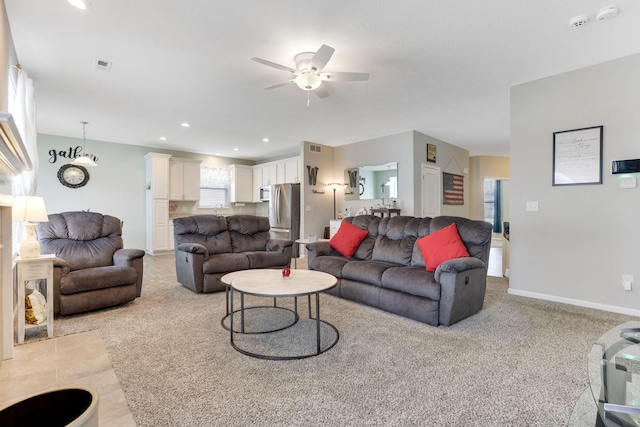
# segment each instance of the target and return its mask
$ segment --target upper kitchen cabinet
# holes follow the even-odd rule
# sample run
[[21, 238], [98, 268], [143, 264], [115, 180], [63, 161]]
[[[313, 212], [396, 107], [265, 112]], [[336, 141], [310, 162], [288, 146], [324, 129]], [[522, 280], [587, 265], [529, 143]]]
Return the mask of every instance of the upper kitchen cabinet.
[[254, 165], [252, 168], [253, 178], [252, 193], [253, 191], [252, 198], [253, 202], [257, 203], [261, 202], [260, 188], [262, 187], [262, 173], [263, 169], [261, 165]]
[[230, 203], [236, 203], [240, 202], [253, 203], [253, 166], [233, 164], [229, 166], [231, 173], [230, 193], [229, 198]]
[[147, 189], [150, 190], [150, 195], [152, 199], [167, 199], [169, 195], [169, 160], [172, 155], [157, 153], [149, 153], [144, 156], [146, 161], [146, 179]]
[[200, 197], [200, 168], [201, 160], [184, 159], [172, 157], [169, 163], [170, 179], [169, 196], [169, 200], [180, 201], [198, 201]]
[[284, 160], [284, 183], [300, 183], [299, 162], [299, 156], [294, 158]]
[[272, 185], [277, 183], [277, 168], [275, 163], [270, 163], [266, 164], [263, 164], [262, 171], [262, 186]]

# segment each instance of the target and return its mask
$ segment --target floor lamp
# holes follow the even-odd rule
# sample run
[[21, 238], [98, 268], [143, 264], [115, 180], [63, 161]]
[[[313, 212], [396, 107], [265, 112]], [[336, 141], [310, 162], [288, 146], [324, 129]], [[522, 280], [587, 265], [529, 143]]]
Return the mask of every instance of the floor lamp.
[[336, 204], [336, 191], [338, 187], [342, 185], [346, 185], [347, 184], [338, 183], [334, 183], [336, 182], [332, 183], [326, 184], [331, 187], [333, 191], [333, 203], [334, 215], [334, 219], [337, 219]]

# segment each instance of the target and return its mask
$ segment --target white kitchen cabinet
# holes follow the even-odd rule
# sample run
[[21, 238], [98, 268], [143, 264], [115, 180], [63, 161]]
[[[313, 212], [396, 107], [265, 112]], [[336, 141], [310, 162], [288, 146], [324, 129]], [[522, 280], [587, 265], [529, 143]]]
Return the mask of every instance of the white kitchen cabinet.
[[253, 178], [252, 191], [252, 198], [253, 202], [257, 203], [261, 202], [260, 193], [260, 189], [262, 185], [262, 166], [258, 165], [252, 167]]
[[277, 175], [276, 164], [274, 163], [263, 164], [262, 173], [262, 185], [265, 186], [276, 184]]
[[173, 221], [171, 218], [169, 221], [169, 237], [168, 235], [169, 241], [168, 243], [170, 251], [175, 249], [174, 242], [175, 244], [174, 237], [174, 226]]
[[285, 163], [283, 162], [277, 162], [276, 165], [276, 184], [282, 184], [287, 182], [285, 179]]
[[230, 195], [230, 203], [244, 202], [253, 203], [253, 170], [252, 166], [244, 165], [234, 165], [229, 166], [231, 172]]
[[172, 155], [156, 153], [149, 153], [145, 155], [146, 163], [146, 178], [147, 190], [151, 192], [151, 197], [154, 199], [168, 199], [169, 195], [169, 160]]
[[146, 247], [146, 252], [151, 255], [155, 255], [161, 253], [167, 253], [170, 251], [169, 240], [169, 224], [168, 211], [169, 199], [169, 164], [171, 155], [156, 153], [149, 153], [145, 155], [146, 163], [146, 184], [147, 184], [145, 205], [146, 207], [145, 217]]
[[169, 164], [169, 175], [170, 179], [169, 194], [169, 200], [190, 201], [198, 201], [200, 198], [200, 165], [201, 161], [197, 160], [171, 158]]
[[286, 159], [284, 162], [284, 183], [300, 183], [299, 162], [299, 157], [290, 159]]

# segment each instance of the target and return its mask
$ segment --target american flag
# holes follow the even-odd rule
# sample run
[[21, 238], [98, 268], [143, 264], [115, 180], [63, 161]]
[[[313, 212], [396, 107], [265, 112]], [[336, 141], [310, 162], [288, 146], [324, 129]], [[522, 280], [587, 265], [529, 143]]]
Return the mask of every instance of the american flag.
[[463, 181], [464, 177], [462, 176], [443, 172], [443, 204], [448, 205], [463, 205], [464, 203], [463, 195], [464, 195], [463, 188], [464, 190]]

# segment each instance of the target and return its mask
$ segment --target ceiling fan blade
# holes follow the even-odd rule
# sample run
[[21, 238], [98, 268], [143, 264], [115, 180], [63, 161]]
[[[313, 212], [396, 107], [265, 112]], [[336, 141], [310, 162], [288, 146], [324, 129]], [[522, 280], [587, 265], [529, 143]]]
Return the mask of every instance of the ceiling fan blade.
[[325, 81], [367, 81], [369, 78], [369, 73], [345, 72], [327, 72], [321, 74], [320, 77]]
[[255, 57], [251, 58], [251, 60], [262, 64], [271, 67], [282, 70], [291, 72], [292, 73], [296, 73], [299, 71], [292, 68], [279, 64], [259, 58]]
[[335, 49], [329, 46], [323, 44], [314, 55], [310, 61], [310, 67], [318, 71], [322, 70], [330, 60], [335, 50]]
[[324, 85], [321, 84], [318, 88], [314, 90], [314, 93], [320, 98], [325, 98], [329, 96], [329, 93], [327, 89]]
[[272, 89], [289, 85], [292, 83], [294, 83], [294, 80], [288, 80], [290, 81], [283, 82], [266, 87], [263, 89]]

